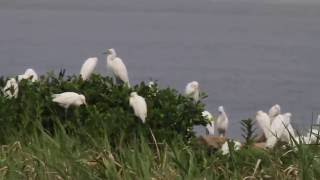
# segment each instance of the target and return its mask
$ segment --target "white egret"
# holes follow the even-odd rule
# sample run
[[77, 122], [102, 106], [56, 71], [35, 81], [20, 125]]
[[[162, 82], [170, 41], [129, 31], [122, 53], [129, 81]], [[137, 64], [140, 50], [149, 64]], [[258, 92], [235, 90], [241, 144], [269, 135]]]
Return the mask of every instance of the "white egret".
[[136, 116], [141, 119], [142, 122], [145, 123], [147, 115], [147, 105], [145, 99], [141, 96], [138, 95], [137, 92], [132, 92], [130, 95], [129, 101], [129, 105], [133, 108], [135, 116]]
[[189, 83], [188, 83], [185, 89], [185, 93], [187, 97], [188, 96], [192, 98], [194, 98], [192, 99], [196, 102], [199, 101], [200, 92], [199, 87], [199, 83], [197, 81], [193, 81]]
[[11, 99], [12, 98], [16, 98], [18, 97], [18, 93], [19, 89], [18, 84], [15, 78], [10, 78], [12, 79], [9, 79], [6, 83], [5, 87], [3, 88], [3, 92], [6, 97]]
[[203, 111], [202, 114], [202, 115], [208, 122], [207, 126], [206, 124], [206, 128], [207, 130], [209, 135], [214, 135], [214, 119], [211, 113], [207, 111]]
[[289, 122], [287, 126], [284, 128], [286, 128], [280, 137], [281, 140], [285, 142], [290, 143], [291, 141], [291, 136], [295, 138], [295, 133], [293, 128], [291, 124], [291, 120], [292, 114], [290, 113], [286, 113], [282, 115], [284, 116], [283, 117], [285, 122]]
[[269, 116], [264, 112], [260, 110], [256, 114], [256, 120], [258, 123], [258, 124], [263, 131], [264, 134], [266, 138], [269, 138], [271, 135], [271, 125]]
[[30, 68], [26, 70], [24, 74], [18, 76], [18, 80], [19, 82], [24, 79], [29, 79], [33, 82], [38, 81], [38, 77], [37, 73], [32, 69]]
[[[226, 155], [230, 153], [229, 148], [229, 144], [227, 140], [222, 146], [221, 149], [223, 155]], [[232, 140], [230, 143], [231, 146], [233, 143], [233, 147], [234, 151], [236, 151], [240, 150], [240, 149], [242, 145], [240, 142]]]
[[278, 115], [274, 120], [271, 125], [271, 136], [267, 138], [266, 145], [267, 148], [271, 148], [272, 149], [276, 144], [282, 135], [286, 130], [286, 128], [290, 123], [290, 118], [287, 118], [282, 115]]
[[85, 80], [89, 79], [95, 68], [97, 64], [98, 60], [98, 58], [96, 57], [91, 57], [86, 60], [82, 66], [81, 71], [80, 69], [80, 74], [82, 79]]
[[65, 93], [57, 94], [52, 95], [53, 100], [51, 101], [58, 103], [59, 105], [67, 110], [70, 106], [74, 106], [77, 107], [83, 105], [87, 105], [85, 96], [84, 95], [73, 92], [63, 92]]
[[107, 68], [109, 68], [111, 70], [115, 77], [117, 82], [122, 82], [126, 84], [130, 87], [129, 79], [127, 69], [121, 58], [117, 57], [116, 51], [113, 48], [109, 49], [108, 49], [106, 53], [103, 54], [107, 54]]
[[148, 83], [148, 87], [151, 88], [153, 88], [155, 85], [154, 81], [149, 81]]
[[228, 117], [225, 111], [224, 112], [224, 107], [220, 105], [218, 109], [219, 113], [216, 124], [219, 135], [219, 136], [224, 137], [226, 136], [226, 132], [228, 127], [229, 121]]
[[269, 116], [271, 121], [270, 120], [271, 124], [275, 118], [281, 113], [281, 109], [280, 105], [276, 104], [270, 108], [269, 112]]

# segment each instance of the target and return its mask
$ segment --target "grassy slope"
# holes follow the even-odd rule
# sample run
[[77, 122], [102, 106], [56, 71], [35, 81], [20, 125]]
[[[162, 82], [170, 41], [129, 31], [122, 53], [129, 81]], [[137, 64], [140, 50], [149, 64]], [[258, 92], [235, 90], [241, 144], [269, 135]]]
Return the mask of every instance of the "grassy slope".
[[[83, 82], [76, 77], [57, 77], [51, 74], [45, 77], [39, 82], [32, 84], [26, 81], [20, 83], [19, 98], [9, 100], [0, 96], [0, 141], [2, 145], [0, 152], [0, 175], [2, 179], [145, 179], [241, 179], [252, 176], [257, 178], [274, 179], [318, 179], [320, 175], [320, 147], [316, 145], [309, 145], [299, 146], [296, 150], [289, 147], [285, 148], [277, 148], [272, 151], [259, 150], [248, 146], [239, 151], [235, 152], [231, 149], [230, 155], [224, 156], [218, 151], [211, 150], [198, 144], [192, 136], [191, 129], [193, 124], [204, 124], [205, 122], [200, 115], [205, 106], [200, 103], [194, 104], [191, 100], [180, 95], [173, 89], [151, 89], [142, 84], [133, 88], [146, 98], [149, 108], [147, 123], [143, 125], [133, 114], [128, 104], [128, 97], [131, 90], [127, 88], [114, 85], [110, 79], [96, 75], [88, 82]], [[66, 115], [63, 109], [51, 102], [51, 94], [64, 92], [62, 91], [75, 91], [86, 95], [90, 107], [71, 108]], [[256, 164], [260, 158], [261, 162], [256, 169]], [[0, 85], [5, 84], [2, 79]]]

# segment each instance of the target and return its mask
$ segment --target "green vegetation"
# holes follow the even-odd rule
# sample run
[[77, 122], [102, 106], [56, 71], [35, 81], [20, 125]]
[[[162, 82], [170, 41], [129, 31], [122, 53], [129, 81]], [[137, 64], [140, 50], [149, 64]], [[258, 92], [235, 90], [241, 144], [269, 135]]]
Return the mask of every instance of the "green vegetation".
[[[132, 88], [147, 100], [148, 107], [148, 116], [146, 124], [142, 124], [140, 120], [134, 116], [133, 112], [129, 105], [129, 95], [132, 90], [124, 86], [115, 85], [110, 78], [94, 75], [90, 80], [85, 82], [76, 76], [68, 77], [61, 75], [48, 74], [39, 81], [34, 83], [24, 80], [19, 83], [19, 95], [17, 99], [10, 99], [0, 96], [0, 141], [1, 145], [0, 154], [0, 179], [118, 179], [161, 179], [165, 180], [176, 179], [307, 179], [320, 179], [320, 147], [316, 145], [298, 145], [296, 149], [288, 147], [284, 148], [280, 147], [270, 151], [254, 148], [251, 141], [254, 136], [254, 129], [251, 121], [243, 121], [244, 136], [248, 144], [239, 151], [234, 151], [231, 147], [229, 155], [223, 156], [219, 150], [214, 150], [198, 143], [191, 130], [194, 124], [207, 124], [200, 113], [204, 110], [204, 105], [200, 102], [195, 104], [192, 100], [181, 95], [176, 90], [168, 88], [162, 90], [156, 86], [151, 88], [142, 83]], [[72, 91], [85, 94], [89, 107], [70, 108], [67, 112], [52, 101], [51, 94]], [[0, 84], [3, 88], [6, 79], [2, 78]]]

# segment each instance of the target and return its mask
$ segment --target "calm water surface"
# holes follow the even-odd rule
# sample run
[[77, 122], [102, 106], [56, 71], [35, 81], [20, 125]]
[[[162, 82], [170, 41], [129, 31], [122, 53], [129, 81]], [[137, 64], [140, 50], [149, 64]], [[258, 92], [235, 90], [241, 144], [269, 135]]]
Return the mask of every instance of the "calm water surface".
[[98, 72], [106, 74], [104, 58], [101, 53], [107, 48], [114, 47], [127, 65], [132, 82], [137, 83], [143, 80], [156, 79], [163, 86], [171, 86], [183, 91], [185, 84], [192, 80], [198, 80], [202, 88], [209, 96], [206, 100], [208, 110], [214, 113], [219, 105], [224, 105], [230, 116], [230, 135], [235, 136], [240, 135], [239, 120], [254, 116], [258, 109], [266, 110], [275, 103], [282, 105], [284, 111], [293, 112], [293, 126], [302, 128], [309, 126], [313, 113], [320, 113], [320, 70], [320, 5], [311, 1], [297, 1], [283, 0], [278, 3], [274, 0], [127, 0], [1, 0], [0, 5], [0, 75], [15, 75], [23, 72], [25, 68], [32, 67], [40, 73], [66, 68], [69, 73], [78, 73], [82, 63], [88, 57], [97, 55], [100, 59]]

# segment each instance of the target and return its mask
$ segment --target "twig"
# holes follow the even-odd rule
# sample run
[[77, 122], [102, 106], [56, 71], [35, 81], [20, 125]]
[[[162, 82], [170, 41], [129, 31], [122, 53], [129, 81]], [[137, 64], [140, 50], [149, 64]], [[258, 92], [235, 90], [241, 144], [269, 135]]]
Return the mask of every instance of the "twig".
[[156, 139], [151, 128], [149, 127], [150, 132], [151, 134], [156, 147], [157, 154], [159, 161], [161, 161], [160, 154], [160, 153]]

